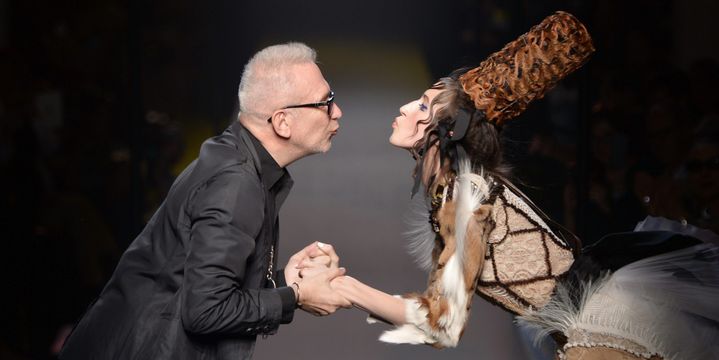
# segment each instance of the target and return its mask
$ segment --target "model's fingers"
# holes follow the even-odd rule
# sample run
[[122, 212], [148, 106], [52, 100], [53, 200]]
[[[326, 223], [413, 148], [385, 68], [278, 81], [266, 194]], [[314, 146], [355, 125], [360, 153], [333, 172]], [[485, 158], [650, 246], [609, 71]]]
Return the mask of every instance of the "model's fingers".
[[340, 259], [332, 245], [318, 242], [317, 245], [318, 249], [324, 253], [325, 255], [329, 256], [331, 261], [330, 263], [330, 267], [338, 267], [339, 265], [339, 261]]
[[298, 253], [296, 253], [289, 258], [288, 263], [289, 264], [293, 263], [297, 263], [302, 260], [303, 256], [302, 254]]
[[[302, 278], [312, 278], [319, 275], [324, 273], [325, 272], [329, 269], [323, 266], [316, 266], [314, 267], [308, 267], [300, 270], [300, 273], [299, 273]], [[324, 277], [323, 279], [318, 280], [321, 281], [325, 281]]]
[[324, 249], [329, 249], [333, 246], [320, 242], [315, 242], [309, 246], [305, 248], [306, 253], [308, 257], [316, 257], [326, 255], [328, 255], [326, 250]]
[[297, 269], [308, 268], [326, 268], [330, 267], [331, 260], [328, 256], [324, 255], [319, 257], [314, 258], [310, 258], [304, 259], [297, 264], [296, 267]]
[[305, 247], [295, 254], [300, 256], [304, 258], [310, 258], [323, 255], [325, 254], [319, 249], [321, 248], [317, 245], [321, 243], [315, 241], [311, 243]]
[[337, 277], [342, 276], [346, 273], [346, 269], [344, 268], [330, 268], [330, 269], [324, 272], [324, 275], [328, 281], [330, 281]]
[[289, 261], [288, 259], [287, 267], [296, 267], [296, 265], [308, 257], [305, 253], [304, 251], [299, 251], [301, 252], [296, 253], [290, 257]]
[[313, 265], [318, 265], [326, 267], [330, 267], [332, 261], [329, 255], [323, 255], [321, 256], [320, 256], [309, 259], [311, 263], [315, 264]]

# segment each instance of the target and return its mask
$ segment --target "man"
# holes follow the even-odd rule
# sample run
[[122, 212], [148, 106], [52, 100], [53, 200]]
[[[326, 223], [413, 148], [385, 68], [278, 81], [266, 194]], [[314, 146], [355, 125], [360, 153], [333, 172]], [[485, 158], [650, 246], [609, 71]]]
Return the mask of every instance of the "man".
[[[290, 43], [268, 47], [257, 53], [246, 65], [239, 87], [240, 113], [238, 119], [222, 135], [208, 140], [203, 144], [198, 158], [181, 173], [171, 188], [165, 201], [122, 257], [110, 281], [70, 335], [61, 354], [60, 359], [244, 359], [251, 358], [256, 335], [275, 334], [279, 325], [291, 322], [296, 305], [316, 315], [326, 315], [351, 304], [331, 290], [328, 282], [345, 272], [336, 266], [339, 260], [330, 245], [312, 244], [293, 256], [283, 271], [276, 271], [278, 235], [278, 211], [293, 184], [285, 166], [306, 156], [329, 150], [332, 138], [337, 132], [342, 111], [334, 102], [334, 95], [315, 62], [316, 53], [304, 44]], [[297, 267], [301, 260], [319, 255], [327, 263], [326, 271], [300, 278]]]

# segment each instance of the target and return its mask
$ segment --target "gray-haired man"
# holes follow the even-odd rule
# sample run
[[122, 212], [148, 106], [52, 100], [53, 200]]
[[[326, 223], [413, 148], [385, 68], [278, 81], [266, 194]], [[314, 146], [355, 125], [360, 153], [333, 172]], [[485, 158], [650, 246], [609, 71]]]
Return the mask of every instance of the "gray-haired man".
[[[316, 315], [326, 315], [351, 304], [331, 290], [329, 281], [345, 272], [337, 266], [339, 260], [330, 245], [312, 244], [293, 256], [283, 271], [276, 270], [278, 243], [278, 212], [293, 183], [285, 167], [302, 157], [329, 150], [332, 138], [337, 132], [342, 111], [334, 101], [334, 95], [316, 63], [315, 51], [300, 42], [267, 47], [258, 53], [246, 64], [239, 89], [240, 111], [238, 119], [222, 135], [209, 139], [203, 144], [198, 158], [183, 171], [172, 186], [165, 201], [122, 257], [111, 279], [68, 338], [60, 359], [246, 359], [251, 357], [256, 336], [260, 334], [274, 334], [280, 324], [291, 322], [296, 305]], [[327, 271], [300, 279], [296, 266], [302, 259], [319, 255], [328, 263]]]

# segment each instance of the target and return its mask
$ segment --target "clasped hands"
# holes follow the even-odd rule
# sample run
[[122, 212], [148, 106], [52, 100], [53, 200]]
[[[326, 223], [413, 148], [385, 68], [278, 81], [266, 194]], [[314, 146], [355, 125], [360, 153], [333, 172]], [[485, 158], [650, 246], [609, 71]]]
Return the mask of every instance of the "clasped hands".
[[316, 316], [325, 316], [333, 313], [340, 308], [348, 308], [353, 304], [333, 288], [333, 284], [345, 274], [345, 268], [339, 267], [339, 258], [334, 249], [331, 245], [318, 242], [314, 242], [292, 256], [289, 260], [284, 271], [286, 283], [294, 288], [300, 307], [304, 310]]

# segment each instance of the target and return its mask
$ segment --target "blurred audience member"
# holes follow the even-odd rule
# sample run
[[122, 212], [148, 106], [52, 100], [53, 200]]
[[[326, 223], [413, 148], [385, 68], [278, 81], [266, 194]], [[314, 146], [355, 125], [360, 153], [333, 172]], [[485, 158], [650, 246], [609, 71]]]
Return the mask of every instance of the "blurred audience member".
[[694, 225], [711, 230], [719, 234], [719, 136], [715, 134], [702, 137], [696, 140], [690, 151], [686, 161], [687, 185], [684, 202], [688, 222]]

